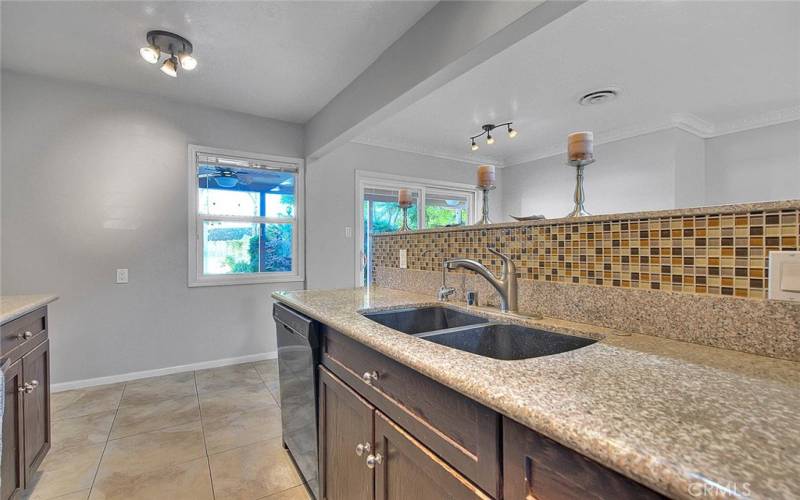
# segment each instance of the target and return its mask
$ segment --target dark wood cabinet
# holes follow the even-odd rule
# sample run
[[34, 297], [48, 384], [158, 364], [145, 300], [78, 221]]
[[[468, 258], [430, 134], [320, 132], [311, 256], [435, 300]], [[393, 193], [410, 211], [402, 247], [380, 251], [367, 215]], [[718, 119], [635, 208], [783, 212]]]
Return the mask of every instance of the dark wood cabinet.
[[510, 500], [536, 499], [541, 500], [559, 500], [582, 499], [636, 500], [663, 499], [661, 495], [522, 425], [508, 418], [503, 418], [503, 435], [504, 455], [503, 462], [504, 498]]
[[23, 409], [24, 421], [24, 440], [26, 477], [31, 477], [45, 456], [50, 447], [51, 441], [50, 427], [49, 358], [49, 340], [46, 340], [22, 357], [24, 401]]
[[376, 412], [375, 421], [375, 457], [379, 457], [376, 466], [376, 500], [402, 500], [406, 499], [423, 500], [456, 499], [489, 499], [490, 497], [483, 492], [400, 427], [380, 412]]
[[45, 457], [51, 445], [50, 398], [50, 366], [46, 308], [42, 308], [0, 326], [1, 347], [0, 359], [5, 365], [5, 406], [3, 419], [2, 450], [0, 500], [16, 499], [28, 483]]
[[374, 471], [366, 466], [366, 458], [372, 452], [374, 407], [367, 402], [324, 368], [320, 367], [319, 409], [320, 413], [319, 424], [320, 484], [321, 498], [329, 500], [371, 500], [374, 496]]
[[22, 360], [18, 360], [7, 367], [5, 371], [5, 403], [3, 419], [2, 440], [2, 464], [0, 468], [2, 475], [0, 487], [0, 499], [5, 500], [14, 498], [24, 487], [25, 474], [23, 437], [23, 403], [24, 399], [22, 391], [23, 385]]

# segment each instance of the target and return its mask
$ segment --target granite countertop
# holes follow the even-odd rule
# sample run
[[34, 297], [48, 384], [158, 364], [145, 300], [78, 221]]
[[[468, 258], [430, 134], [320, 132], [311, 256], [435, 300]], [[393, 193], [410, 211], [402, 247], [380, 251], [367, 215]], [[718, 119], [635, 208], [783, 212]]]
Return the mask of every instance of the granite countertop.
[[37, 294], [35, 295], [10, 295], [0, 296], [0, 325], [11, 321], [52, 302], [58, 299], [58, 296], [50, 294]]
[[435, 303], [429, 296], [376, 287], [368, 288], [314, 291], [274, 292], [273, 297], [455, 390], [611, 468], [670, 497], [695, 498], [706, 488], [706, 494], [776, 499], [800, 497], [800, 363], [791, 362], [642, 335], [631, 335], [600, 327], [546, 318], [539, 320], [498, 313], [496, 309], [449, 305], [473, 313], [545, 329], [603, 339], [591, 346], [557, 355], [516, 361], [495, 360], [452, 349], [386, 328], [361, 316], [358, 311]]

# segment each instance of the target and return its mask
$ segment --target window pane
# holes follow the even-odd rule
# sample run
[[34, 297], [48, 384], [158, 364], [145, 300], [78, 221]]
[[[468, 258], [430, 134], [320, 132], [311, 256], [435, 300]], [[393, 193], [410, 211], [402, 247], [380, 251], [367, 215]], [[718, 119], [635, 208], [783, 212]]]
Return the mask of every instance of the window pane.
[[203, 221], [203, 273], [208, 275], [249, 273], [258, 272], [259, 254], [259, 224], [235, 222]]
[[[366, 232], [371, 233], [392, 232], [397, 231], [402, 227], [403, 213], [397, 202], [398, 190], [389, 188], [370, 188], [365, 190], [364, 200], [365, 204], [364, 220]], [[412, 191], [413, 204], [408, 210], [408, 224], [411, 229], [418, 229], [417, 210], [418, 192]]]
[[296, 174], [289, 172], [280, 172], [254, 168], [219, 166], [200, 163], [197, 170], [198, 182], [198, 208], [200, 214], [215, 215], [285, 217], [295, 217], [295, 183]]
[[292, 272], [293, 245], [292, 243], [293, 229], [292, 224], [257, 224], [237, 222], [203, 221], [203, 273], [208, 275], [283, 272]]
[[426, 198], [425, 212], [426, 228], [467, 225], [468, 220], [468, 196], [457, 193], [446, 193], [426, 192]]
[[292, 246], [293, 228], [292, 224], [262, 224], [261, 228], [263, 236], [262, 242], [261, 261], [260, 266], [261, 272], [292, 272], [292, 266], [293, 244]]

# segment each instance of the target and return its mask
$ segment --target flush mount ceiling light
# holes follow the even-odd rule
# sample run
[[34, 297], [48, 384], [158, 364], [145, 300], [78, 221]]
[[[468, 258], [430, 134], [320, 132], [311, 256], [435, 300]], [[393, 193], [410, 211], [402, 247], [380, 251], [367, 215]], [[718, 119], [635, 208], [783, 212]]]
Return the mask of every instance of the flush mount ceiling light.
[[193, 49], [192, 43], [179, 35], [170, 32], [158, 30], [148, 31], [146, 37], [148, 45], [140, 49], [140, 54], [145, 61], [152, 64], [157, 64], [163, 54], [166, 58], [160, 68], [162, 72], [172, 77], [177, 77], [177, 73], [178, 67], [188, 71], [192, 70], [197, 66], [197, 62], [192, 55]]
[[609, 88], [590, 92], [580, 97], [579, 104], [583, 106], [589, 106], [607, 103], [615, 99], [618, 95], [619, 91], [614, 88]]
[[471, 145], [471, 150], [475, 151], [479, 149], [479, 145], [476, 143], [476, 139], [486, 134], [486, 143], [490, 145], [495, 143], [495, 139], [492, 135], [493, 130], [500, 127], [507, 127], [507, 131], [509, 138], [513, 138], [517, 136], [517, 130], [512, 128], [513, 122], [506, 122], [497, 125], [493, 124], [485, 124], [482, 126], [483, 132], [474, 136], [470, 137]]

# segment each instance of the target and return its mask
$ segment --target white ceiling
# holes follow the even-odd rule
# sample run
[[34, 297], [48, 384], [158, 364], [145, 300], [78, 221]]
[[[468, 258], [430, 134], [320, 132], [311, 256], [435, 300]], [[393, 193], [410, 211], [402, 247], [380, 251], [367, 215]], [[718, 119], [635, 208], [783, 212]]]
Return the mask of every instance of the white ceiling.
[[[144, 1], [140, 2], [86, 1], [11, 2], [2, 1], [2, 68], [150, 93], [222, 108], [299, 123], [307, 121], [358, 75], [436, 3], [431, 1], [219, 2]], [[163, 29], [180, 34], [192, 41], [199, 64], [196, 70], [171, 79], [141, 59], [137, 51], [145, 42], [145, 33], [152, 29]]]
[[[800, 118], [800, 2], [693, 2], [683, 1], [619, 2], [590, 1], [395, 115], [355, 141], [466, 161], [511, 165], [563, 152], [568, 132], [591, 129], [600, 143], [674, 126], [683, 128], [703, 137]], [[502, 132], [492, 147], [481, 142], [478, 152], [470, 152], [468, 137], [479, 133], [481, 123], [513, 121], [520, 134], [512, 141]], [[611, 85], [622, 90], [617, 100], [600, 106], [584, 107], [576, 103], [584, 93]]]

